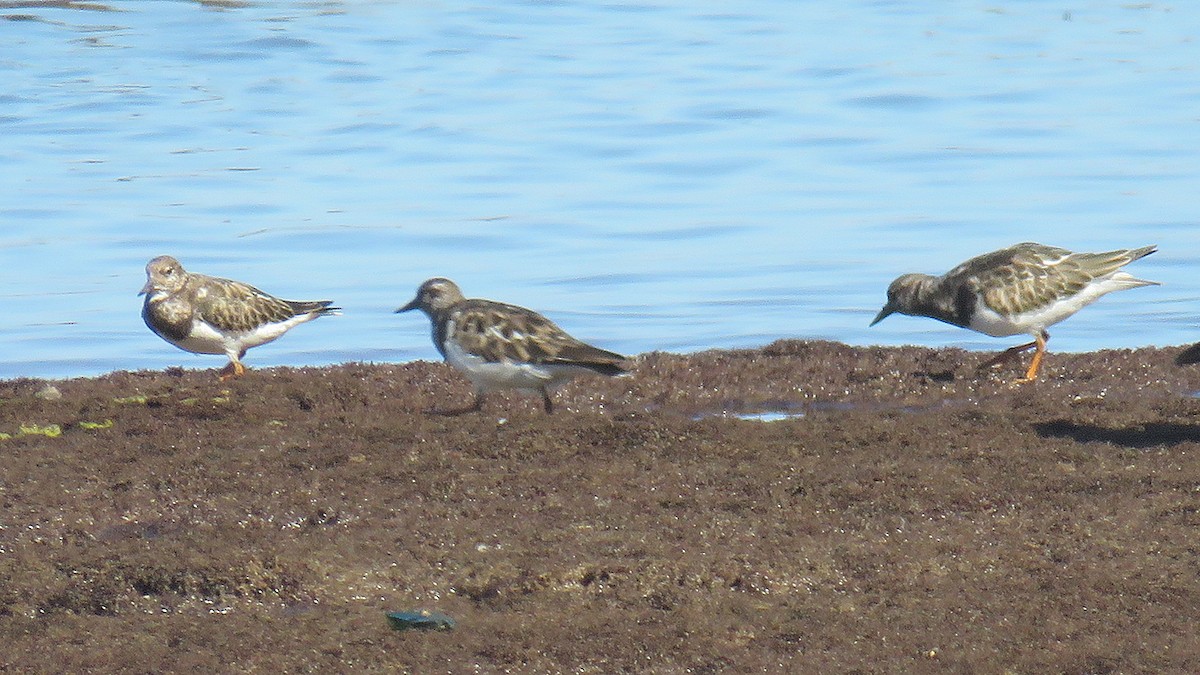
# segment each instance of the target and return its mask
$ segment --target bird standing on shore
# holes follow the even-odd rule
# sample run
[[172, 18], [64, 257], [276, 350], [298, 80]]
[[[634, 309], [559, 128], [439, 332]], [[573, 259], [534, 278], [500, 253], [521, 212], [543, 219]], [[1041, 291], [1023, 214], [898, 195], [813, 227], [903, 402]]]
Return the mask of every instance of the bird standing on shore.
[[1036, 378], [1046, 349], [1047, 327], [1063, 320], [1109, 292], [1159, 283], [1135, 278], [1119, 268], [1156, 251], [1156, 245], [1098, 253], [1080, 253], [1036, 243], [1022, 243], [970, 259], [941, 276], [914, 273], [900, 276], [889, 285], [887, 302], [869, 325], [874, 325], [893, 313], [928, 317], [996, 337], [1026, 334], [1033, 335], [1034, 342], [1012, 347], [979, 367], [984, 368], [1002, 363], [1031, 348], [1036, 350], [1026, 373], [1016, 383], [1033, 382]]
[[475, 401], [471, 407], [442, 414], [457, 414], [480, 411], [487, 390], [503, 388], [533, 391], [541, 393], [545, 413], [553, 413], [551, 389], [583, 373], [596, 373], [609, 376], [620, 375], [628, 370], [625, 356], [588, 345], [572, 337], [544, 316], [526, 308], [484, 299], [466, 299], [456, 284], [447, 278], [433, 278], [423, 282], [412, 301], [396, 310], [397, 314], [419, 308], [431, 319], [434, 345], [447, 362], [465, 374], [475, 386]]
[[145, 295], [142, 316], [148, 327], [166, 341], [186, 351], [204, 354], [226, 354], [231, 362], [220, 371], [220, 380], [243, 375], [246, 369], [240, 360], [248, 349], [274, 340], [295, 326], [327, 314], [337, 313], [340, 308], [330, 306], [333, 301], [292, 301], [282, 300], [241, 282], [187, 272], [177, 260], [169, 256], [158, 256], [146, 265], [147, 281], [138, 295]]

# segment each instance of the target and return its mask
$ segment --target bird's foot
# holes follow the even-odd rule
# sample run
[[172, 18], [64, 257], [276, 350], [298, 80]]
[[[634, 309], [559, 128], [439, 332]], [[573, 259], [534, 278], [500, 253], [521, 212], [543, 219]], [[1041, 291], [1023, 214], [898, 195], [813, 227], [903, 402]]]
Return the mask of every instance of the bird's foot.
[[218, 377], [219, 381], [225, 382], [237, 377], [240, 377], [245, 374], [246, 368], [239, 362], [232, 361], [220, 370]]

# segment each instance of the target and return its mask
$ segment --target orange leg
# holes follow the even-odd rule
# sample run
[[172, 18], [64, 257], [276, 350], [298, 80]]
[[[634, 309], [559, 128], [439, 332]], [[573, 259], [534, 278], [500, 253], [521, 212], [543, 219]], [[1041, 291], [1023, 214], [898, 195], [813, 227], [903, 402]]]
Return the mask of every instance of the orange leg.
[[223, 382], [244, 375], [246, 369], [240, 361], [232, 361], [219, 372], [219, 380]]
[[1014, 381], [1014, 384], [1022, 384], [1035, 381], [1046, 350], [1047, 335], [1043, 333], [1036, 337], [1036, 350], [1029, 367], [1024, 377]]

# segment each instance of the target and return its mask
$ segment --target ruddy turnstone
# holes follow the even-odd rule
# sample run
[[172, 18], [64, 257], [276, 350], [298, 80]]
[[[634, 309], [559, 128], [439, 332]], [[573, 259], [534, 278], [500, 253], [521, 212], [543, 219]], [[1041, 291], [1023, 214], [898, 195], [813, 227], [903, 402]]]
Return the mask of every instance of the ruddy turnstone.
[[169, 256], [158, 256], [146, 265], [147, 281], [138, 295], [146, 295], [141, 314], [148, 327], [163, 339], [180, 348], [194, 353], [227, 355], [231, 361], [219, 372], [222, 380], [242, 375], [246, 370], [240, 360], [248, 349], [274, 340], [296, 325], [339, 310], [330, 306], [333, 301], [289, 301], [279, 299], [241, 282], [187, 272], [177, 260]]
[[626, 358], [619, 354], [593, 347], [572, 337], [544, 316], [523, 307], [482, 299], [466, 299], [453, 281], [445, 278], [433, 278], [423, 282], [412, 301], [396, 310], [397, 314], [419, 308], [431, 319], [434, 345], [447, 362], [464, 373], [475, 387], [475, 400], [472, 407], [444, 413], [457, 414], [481, 410], [487, 390], [507, 388], [540, 392], [546, 413], [553, 413], [552, 389], [579, 374], [591, 372], [615, 377], [627, 371]]
[[1110, 292], [1159, 283], [1135, 278], [1119, 268], [1156, 251], [1156, 245], [1098, 253], [1080, 253], [1035, 243], [1022, 243], [970, 259], [941, 276], [914, 273], [900, 276], [889, 285], [887, 302], [871, 323], [872, 326], [893, 313], [928, 317], [996, 337], [1030, 333], [1034, 342], [1012, 347], [979, 368], [999, 364], [1031, 348], [1037, 349], [1025, 374], [1017, 383], [1031, 382], [1036, 379], [1049, 336], [1046, 329]]

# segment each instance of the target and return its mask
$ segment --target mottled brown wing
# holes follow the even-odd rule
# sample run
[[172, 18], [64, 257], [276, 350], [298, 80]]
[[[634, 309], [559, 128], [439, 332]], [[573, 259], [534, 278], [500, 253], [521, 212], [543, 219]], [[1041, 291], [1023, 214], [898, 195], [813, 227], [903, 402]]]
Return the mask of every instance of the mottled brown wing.
[[285, 321], [297, 314], [286, 301], [274, 297], [244, 283], [223, 279], [210, 278], [196, 292], [198, 313], [201, 319], [221, 330], [234, 331], [249, 331], [265, 324]]
[[585, 366], [603, 374], [612, 375], [620, 374], [629, 370], [628, 360], [622, 355], [580, 342], [574, 347], [567, 347], [562, 350], [555, 362]]
[[450, 319], [454, 322], [454, 334], [449, 337], [457, 342], [465, 351], [491, 362], [561, 363], [566, 364], [593, 365], [624, 359], [618, 355], [592, 347], [572, 337], [547, 318], [533, 311], [517, 306], [483, 300], [467, 300], [456, 306]]
[[988, 266], [981, 266], [973, 276], [972, 284], [988, 307], [1002, 314], [1017, 314], [1044, 308], [1059, 300], [1077, 294], [1096, 278], [1117, 270], [1129, 261], [1128, 252], [1118, 251], [1097, 254], [1085, 253], [1073, 253], [1065, 249], [1028, 243], [1005, 249], [1007, 259]]

